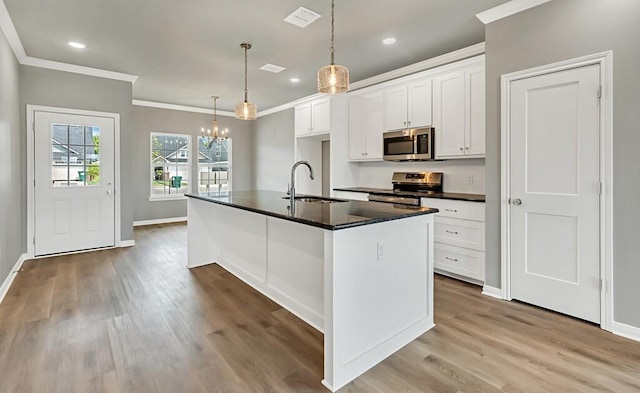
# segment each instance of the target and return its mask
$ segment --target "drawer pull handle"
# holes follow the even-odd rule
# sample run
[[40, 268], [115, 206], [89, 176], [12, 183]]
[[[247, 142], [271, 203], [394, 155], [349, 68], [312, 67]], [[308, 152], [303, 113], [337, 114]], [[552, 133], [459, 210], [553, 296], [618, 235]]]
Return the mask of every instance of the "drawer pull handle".
[[457, 209], [453, 209], [445, 208], [445, 211], [452, 212], [458, 212]]
[[458, 233], [457, 231], [453, 231], [445, 230], [446, 232], [450, 234], [454, 234], [457, 235]]
[[458, 259], [447, 257], [445, 257], [445, 259], [451, 261], [458, 262]]

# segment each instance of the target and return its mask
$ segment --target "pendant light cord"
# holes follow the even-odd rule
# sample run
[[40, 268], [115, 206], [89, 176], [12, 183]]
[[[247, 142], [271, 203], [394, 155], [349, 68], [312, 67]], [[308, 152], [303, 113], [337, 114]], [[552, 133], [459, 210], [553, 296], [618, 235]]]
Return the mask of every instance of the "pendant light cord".
[[212, 96], [212, 97], [214, 101], [214, 121], [218, 120], [217, 119], [217, 107], [216, 102], [218, 97], [216, 96]]
[[335, 65], [334, 56], [334, 10], [335, 6], [334, 4], [334, 0], [332, 0], [331, 5], [331, 45], [330, 49], [331, 55], [331, 65]]
[[248, 97], [247, 78], [247, 49], [248, 51], [247, 45], [244, 46], [245, 56], [245, 76], [244, 80], [245, 84], [244, 95], [244, 99], [245, 103], [248, 102]]

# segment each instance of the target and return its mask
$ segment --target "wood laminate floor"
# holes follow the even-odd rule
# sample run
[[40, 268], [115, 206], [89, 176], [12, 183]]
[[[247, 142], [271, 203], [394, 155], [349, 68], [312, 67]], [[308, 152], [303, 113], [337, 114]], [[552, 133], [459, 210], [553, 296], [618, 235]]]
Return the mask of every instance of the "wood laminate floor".
[[[327, 392], [321, 384], [323, 336], [216, 265], [186, 270], [186, 225], [177, 224], [135, 228], [136, 247], [26, 261], [0, 308], [0, 392], [27, 392]], [[640, 392], [640, 343], [617, 337], [590, 324], [519, 303], [496, 300], [479, 294], [481, 288], [439, 276], [435, 279], [435, 319], [437, 326], [344, 388], [340, 392], [366, 393], [398, 392]]]

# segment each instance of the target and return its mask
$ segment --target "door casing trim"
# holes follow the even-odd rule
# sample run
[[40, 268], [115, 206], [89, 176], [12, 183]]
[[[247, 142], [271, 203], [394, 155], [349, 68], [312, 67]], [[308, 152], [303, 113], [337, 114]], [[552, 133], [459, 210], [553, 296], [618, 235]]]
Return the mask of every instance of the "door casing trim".
[[114, 237], [115, 247], [121, 247], [122, 242], [121, 237], [121, 195], [120, 162], [120, 115], [116, 113], [103, 112], [44, 106], [27, 104], [26, 108], [27, 126], [26, 132], [27, 136], [27, 251], [27, 259], [31, 259], [35, 258], [34, 242], [33, 241], [35, 233], [35, 215], [34, 210], [35, 198], [34, 194], [35, 148], [34, 128], [35, 124], [35, 112], [44, 112], [77, 115], [110, 118], [114, 120], [114, 166], [115, 176], [114, 180], [115, 198]]
[[613, 51], [608, 51], [501, 75], [501, 197], [500, 201], [501, 211], [501, 294], [503, 299], [511, 300], [511, 262], [510, 258], [511, 222], [509, 205], [510, 193], [510, 114], [511, 82], [526, 78], [592, 65], [600, 65], [600, 77], [602, 89], [600, 104], [600, 180], [602, 184], [600, 199], [600, 274], [602, 285], [600, 291], [600, 302], [601, 328], [611, 332], [614, 318], [613, 311], [613, 295], [614, 291], [613, 272], [613, 149], [612, 141], [613, 125]]

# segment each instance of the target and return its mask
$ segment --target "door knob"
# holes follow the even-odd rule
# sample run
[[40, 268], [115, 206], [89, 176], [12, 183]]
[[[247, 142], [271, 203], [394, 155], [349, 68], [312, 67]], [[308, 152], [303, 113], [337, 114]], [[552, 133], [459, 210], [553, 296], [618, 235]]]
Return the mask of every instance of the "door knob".
[[522, 200], [519, 198], [514, 198], [511, 203], [516, 206], [518, 206], [522, 204]]

